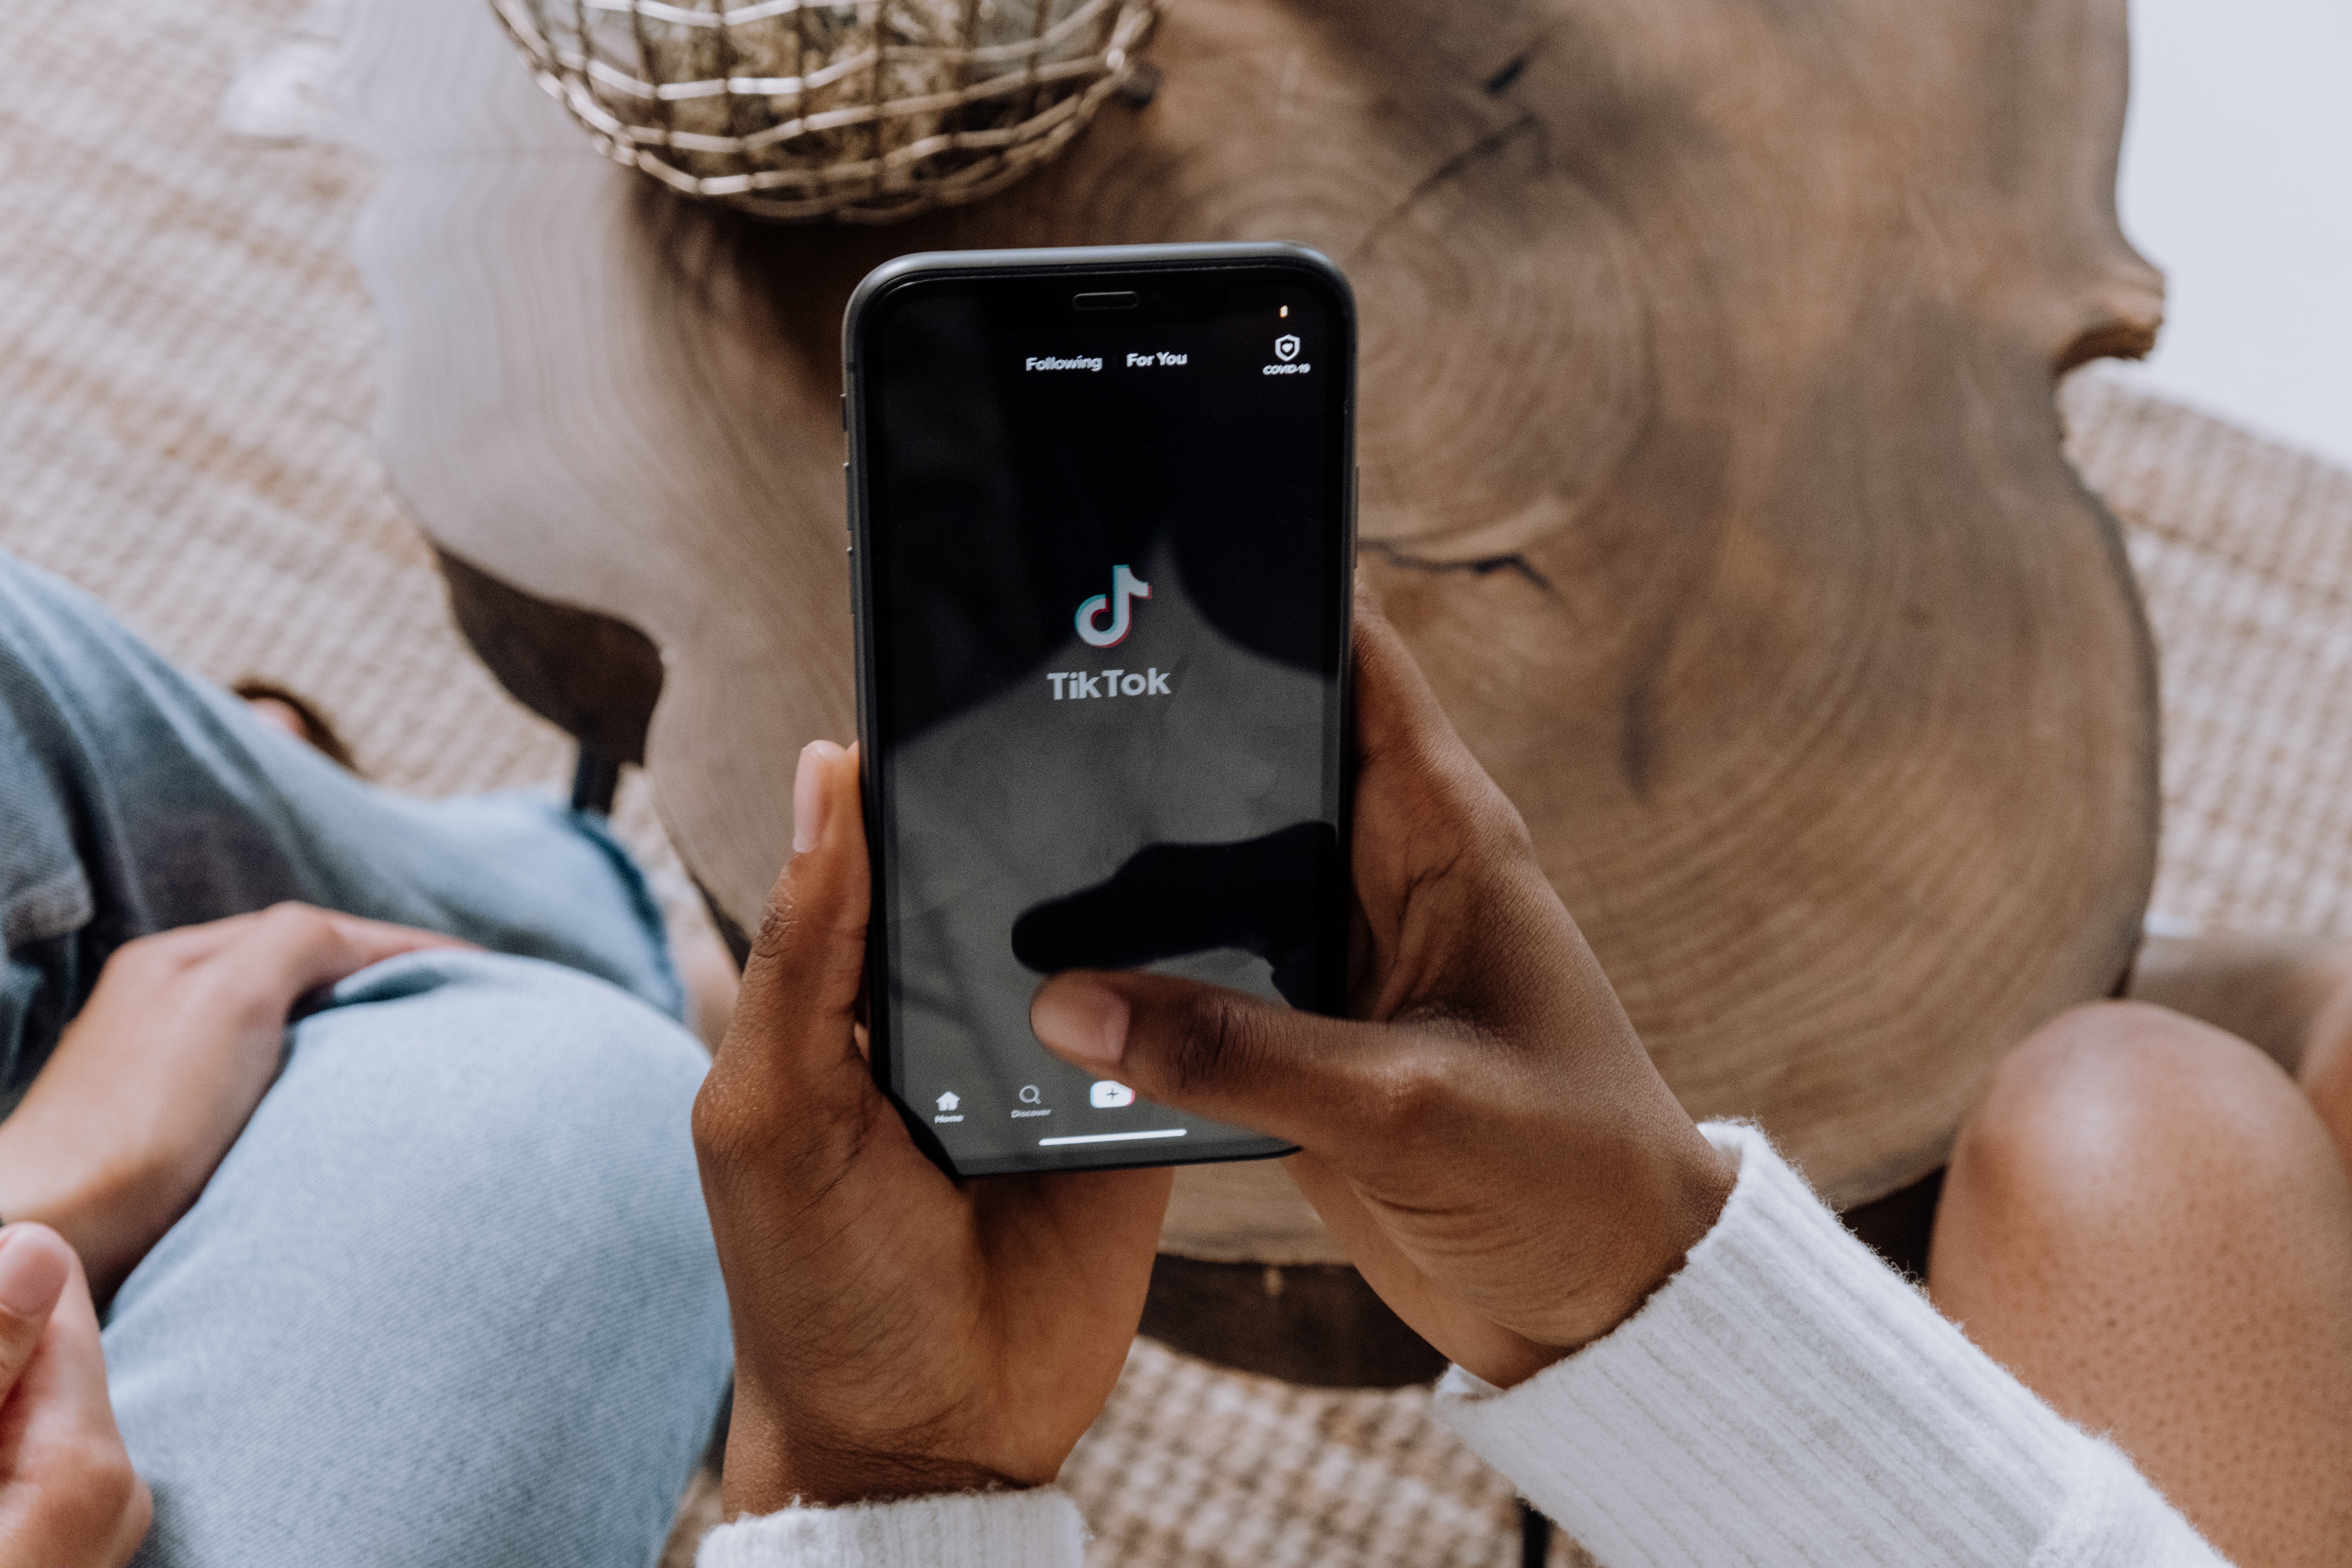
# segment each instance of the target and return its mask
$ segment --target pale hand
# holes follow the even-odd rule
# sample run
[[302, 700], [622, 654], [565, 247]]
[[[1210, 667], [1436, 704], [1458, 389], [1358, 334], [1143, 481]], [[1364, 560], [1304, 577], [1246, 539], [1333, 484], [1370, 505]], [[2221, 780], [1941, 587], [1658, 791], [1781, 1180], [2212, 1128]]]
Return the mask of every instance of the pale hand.
[[100, 1299], [104, 1299], [194, 1203], [279, 1069], [289, 1015], [302, 996], [386, 958], [425, 948], [466, 946], [445, 936], [290, 903], [134, 940], [110, 956], [89, 1001], [65, 1032], [17, 1109], [0, 1126], [0, 1217], [42, 1221], [61, 1234], [79, 1256]]
[[121, 1568], [147, 1532], [152, 1514], [151, 1496], [132, 1468], [110, 1406], [99, 1326], [86, 1279], [72, 1250], [54, 1233], [34, 1224], [13, 1224], [0, 1230], [0, 1568]]

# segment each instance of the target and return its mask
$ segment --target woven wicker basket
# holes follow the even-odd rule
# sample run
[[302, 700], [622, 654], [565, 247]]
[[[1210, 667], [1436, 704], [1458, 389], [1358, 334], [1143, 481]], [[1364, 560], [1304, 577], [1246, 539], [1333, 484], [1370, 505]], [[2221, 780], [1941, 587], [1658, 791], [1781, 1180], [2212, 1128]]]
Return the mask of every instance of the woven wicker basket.
[[613, 156], [680, 190], [776, 218], [886, 222], [989, 195], [1054, 157], [1085, 124], [1105, 96], [1129, 81], [1161, 0], [493, 0], [494, 8], [541, 80]]

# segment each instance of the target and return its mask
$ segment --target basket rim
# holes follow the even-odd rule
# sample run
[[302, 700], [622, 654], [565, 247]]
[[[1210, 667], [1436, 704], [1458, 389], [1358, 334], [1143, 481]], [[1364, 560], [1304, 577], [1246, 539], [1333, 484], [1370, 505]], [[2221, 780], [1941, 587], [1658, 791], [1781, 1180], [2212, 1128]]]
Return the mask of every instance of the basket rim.
[[[868, 43], [803, 78], [729, 77], [654, 85], [597, 58], [583, 35], [546, 26], [549, 11], [567, 0], [491, 0], [491, 5], [537, 80], [589, 134], [600, 152], [682, 194], [734, 205], [759, 216], [889, 222], [940, 205], [980, 200], [1060, 153], [1106, 98], [1133, 78], [1137, 48], [1153, 28], [1163, 0], [1085, 0], [1034, 39], [972, 49]], [[1025, 68], [1001, 70], [950, 89], [805, 111], [739, 135], [638, 123], [618, 98], [660, 107], [724, 97], [803, 105], [811, 94], [871, 72], [879, 89], [882, 72], [894, 60], [980, 59], [990, 64], [1025, 58]], [[1013, 124], [937, 132], [884, 150], [879, 132], [887, 124], [1038, 89], [1083, 81]], [[699, 159], [794, 158], [793, 141], [858, 127], [875, 126], [874, 150], [867, 157], [840, 158], [832, 149], [800, 154], [800, 161], [698, 174], [666, 154], [684, 153]], [[705, 17], [745, 16], [758, 21], [805, 10], [856, 10], [870, 27], [885, 9], [881, 0], [758, 0], [757, 5], [693, 13]], [[1099, 46], [1085, 55], [1043, 66], [1036, 58], [1091, 25], [1109, 18]], [[568, 0], [568, 9], [642, 16], [680, 9], [665, 0]]]

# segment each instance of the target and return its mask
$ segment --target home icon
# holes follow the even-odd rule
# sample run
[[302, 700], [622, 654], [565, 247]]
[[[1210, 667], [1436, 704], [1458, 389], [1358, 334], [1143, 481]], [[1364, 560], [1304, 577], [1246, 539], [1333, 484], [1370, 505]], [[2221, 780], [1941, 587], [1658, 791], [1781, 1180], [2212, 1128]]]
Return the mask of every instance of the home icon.
[[946, 1091], [938, 1097], [936, 1102], [938, 1110], [944, 1113], [955, 1110], [960, 1104], [960, 1097], [952, 1091]]

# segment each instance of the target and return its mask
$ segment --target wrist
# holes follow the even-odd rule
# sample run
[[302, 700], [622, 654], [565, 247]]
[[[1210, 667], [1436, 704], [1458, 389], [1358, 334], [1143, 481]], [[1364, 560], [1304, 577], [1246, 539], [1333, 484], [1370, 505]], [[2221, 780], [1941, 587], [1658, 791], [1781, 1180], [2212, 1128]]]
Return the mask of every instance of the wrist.
[[722, 1505], [725, 1517], [761, 1516], [793, 1507], [830, 1507], [902, 1500], [918, 1497], [970, 1492], [1026, 1489], [1027, 1485], [978, 1463], [927, 1454], [898, 1452], [844, 1440], [813, 1440], [805, 1434], [796, 1440], [788, 1435], [783, 1422], [747, 1410], [740, 1389], [730, 1423], [722, 1473]]
[[58, 1233], [79, 1255], [96, 1291], [110, 1289], [128, 1268], [120, 1264], [119, 1220], [130, 1205], [129, 1192], [135, 1184], [104, 1163], [53, 1148], [19, 1113], [0, 1123], [0, 1217], [9, 1222], [35, 1221]]
[[1717, 1150], [1685, 1117], [1680, 1135], [1664, 1142], [1639, 1174], [1632, 1175], [1625, 1185], [1641, 1195], [1627, 1210], [1641, 1218], [1620, 1232], [1615, 1255], [1599, 1287], [1553, 1325], [1555, 1333], [1544, 1336], [1565, 1356], [1609, 1334], [1634, 1314], [1683, 1268], [1691, 1250], [1714, 1228], [1738, 1182], [1738, 1158]]
[[63, 1162], [45, 1157], [32, 1147], [21, 1121], [15, 1118], [0, 1122], [0, 1216], [10, 1222], [37, 1221], [63, 1235], [89, 1205]]

